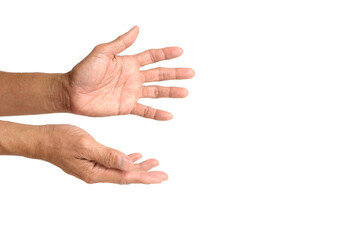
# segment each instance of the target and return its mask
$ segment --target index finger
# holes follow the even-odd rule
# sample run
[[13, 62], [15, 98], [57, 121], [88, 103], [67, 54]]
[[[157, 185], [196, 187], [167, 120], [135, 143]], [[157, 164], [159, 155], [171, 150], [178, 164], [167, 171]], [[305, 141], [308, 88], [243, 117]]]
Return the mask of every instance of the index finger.
[[142, 66], [161, 61], [171, 59], [178, 57], [182, 55], [183, 51], [180, 47], [166, 47], [168, 48], [155, 49], [151, 49], [135, 55], [135, 57], [137, 60], [140, 66]]
[[106, 169], [106, 170], [96, 175], [96, 182], [102, 182], [120, 184], [130, 184], [134, 183], [149, 184], [158, 184], [168, 179], [168, 175], [166, 173], [158, 171], [146, 172], [137, 171], [125, 172], [120, 170], [114, 169]]

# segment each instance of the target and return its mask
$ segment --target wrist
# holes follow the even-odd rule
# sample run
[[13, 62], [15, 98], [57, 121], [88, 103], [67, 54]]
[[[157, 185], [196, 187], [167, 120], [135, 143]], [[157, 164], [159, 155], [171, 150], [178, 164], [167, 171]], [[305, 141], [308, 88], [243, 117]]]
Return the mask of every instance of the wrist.
[[61, 74], [55, 74], [53, 84], [54, 93], [53, 95], [54, 99], [51, 100], [54, 104], [54, 112], [63, 112], [68, 113], [72, 112], [71, 109], [71, 104], [69, 90], [69, 73], [65, 73]]
[[19, 141], [19, 150], [13, 155], [18, 155], [23, 156], [28, 158], [39, 159], [47, 161], [51, 160], [54, 156], [53, 155], [53, 149], [57, 147], [53, 137], [54, 133], [54, 127], [57, 125], [44, 125], [36, 126], [22, 125], [26, 127], [23, 132], [22, 140]]
[[31, 146], [25, 157], [37, 159], [47, 160], [52, 156], [51, 151], [54, 147], [52, 136], [54, 131], [53, 130], [53, 129], [55, 125], [41, 125], [39, 126], [34, 126], [37, 128], [33, 130], [36, 131], [36, 136], [32, 140]]
[[14, 155], [27, 157], [32, 158], [36, 158], [37, 154], [38, 148], [41, 144], [42, 135], [41, 133], [40, 126], [33, 126], [1, 121], [0, 124], [0, 155]]

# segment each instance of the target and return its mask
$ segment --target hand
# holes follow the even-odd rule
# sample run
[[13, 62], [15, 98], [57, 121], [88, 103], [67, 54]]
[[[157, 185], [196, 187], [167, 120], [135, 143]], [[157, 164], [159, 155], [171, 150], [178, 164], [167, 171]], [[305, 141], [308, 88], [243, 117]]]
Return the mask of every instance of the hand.
[[153, 168], [159, 165], [157, 159], [150, 159], [137, 164], [133, 163], [143, 157], [138, 153], [127, 155], [121, 152], [102, 145], [97, 142], [85, 131], [77, 127], [70, 125], [46, 125], [42, 127], [43, 136], [41, 141], [36, 148], [35, 153], [30, 157], [35, 158], [43, 159], [59, 167], [65, 172], [83, 180], [88, 183], [92, 183], [105, 182], [122, 184], [139, 183], [147, 184], [160, 183], [168, 178], [166, 173], [158, 171], [148, 172]]
[[188, 79], [194, 76], [194, 70], [187, 68], [157, 68], [143, 71], [139, 70], [142, 66], [164, 60], [179, 57], [182, 53], [182, 49], [178, 47], [171, 47], [160, 49], [152, 49], [135, 55], [127, 56], [116, 56], [121, 52], [133, 44], [138, 36], [139, 29], [136, 25], [128, 32], [111, 42], [98, 45], [94, 49], [88, 56], [71, 70], [69, 74], [69, 87], [68, 91], [70, 99], [70, 107], [72, 112], [77, 114], [89, 116], [105, 116], [131, 114], [137, 115], [158, 120], [171, 120], [172, 114], [168, 112], [151, 108], [138, 103], [139, 98], [182, 98], [186, 97], [188, 93], [187, 89], [178, 87], [147, 86], [143, 86], [144, 83], [174, 79]]

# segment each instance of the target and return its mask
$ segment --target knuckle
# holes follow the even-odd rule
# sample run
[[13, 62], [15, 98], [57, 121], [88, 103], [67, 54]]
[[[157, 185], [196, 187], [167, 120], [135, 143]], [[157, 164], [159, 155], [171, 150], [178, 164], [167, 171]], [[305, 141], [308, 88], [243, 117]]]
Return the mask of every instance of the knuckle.
[[153, 91], [154, 95], [154, 97], [159, 97], [160, 91], [159, 92], [159, 87], [154, 87]]
[[149, 107], [144, 107], [142, 114], [144, 116], [146, 116], [149, 110]]
[[110, 167], [115, 167], [114, 165], [116, 164], [114, 164], [116, 157], [117, 159], [117, 155], [115, 151], [111, 150], [107, 150], [105, 153], [103, 160], [104, 165]]
[[159, 80], [164, 81], [162, 80], [166, 80], [166, 69], [164, 68], [160, 68], [159, 71]]
[[159, 55], [159, 59], [164, 60], [166, 59], [166, 57], [165, 53], [163, 49], [159, 49], [158, 54]]
[[159, 81], [164, 80], [163, 77], [163, 69], [160, 67], [156, 69], [157, 73], [157, 76], [158, 80], [161, 80]]
[[123, 37], [120, 37], [119, 42], [119, 47], [121, 48], [125, 48], [129, 47], [130, 44], [126, 41], [125, 41]]
[[145, 107], [143, 110], [143, 116], [145, 117], [149, 116], [150, 108], [151, 107]]
[[107, 44], [103, 43], [102, 44], [98, 44], [97, 47], [96, 45], [94, 49], [97, 51], [101, 51], [100, 52], [107, 50]]
[[84, 136], [80, 136], [82, 137], [79, 137], [78, 142], [79, 147], [82, 148], [86, 148], [90, 145], [91, 141], [88, 137]]
[[129, 183], [127, 180], [128, 173], [127, 175], [126, 171], [120, 179], [119, 178], [118, 184], [123, 185], [128, 185]]
[[83, 176], [82, 180], [88, 184], [92, 184], [96, 183], [96, 180], [94, 174], [85, 174], [87, 175]]
[[149, 51], [148, 49], [148, 54], [151, 62], [156, 62], [157, 61], [156, 54], [156, 50], [152, 49], [150, 49]]
[[129, 184], [126, 180], [122, 179], [120, 179], [118, 183], [118, 184], [123, 185], [128, 185]]
[[170, 87], [169, 88], [165, 88], [166, 96], [169, 97], [174, 97], [175, 95], [173, 90], [175, 89]]

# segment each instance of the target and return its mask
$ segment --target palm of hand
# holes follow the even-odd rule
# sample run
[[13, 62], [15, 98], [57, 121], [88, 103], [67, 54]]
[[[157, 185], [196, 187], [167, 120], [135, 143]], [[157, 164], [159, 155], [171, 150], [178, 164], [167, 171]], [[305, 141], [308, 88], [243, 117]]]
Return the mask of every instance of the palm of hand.
[[137, 102], [141, 95], [142, 77], [136, 66], [136, 62], [129, 56], [121, 57], [117, 56], [113, 57], [105, 55], [90, 56], [74, 68], [72, 75], [73, 82], [71, 83], [73, 88], [72, 97], [72, 108], [75, 113], [90, 116], [100, 116], [119, 115], [130, 114], [134, 106]]
[[147, 184], [156, 183], [160, 183], [168, 178], [166, 173], [159, 171], [150, 171], [160, 163], [155, 159], [149, 159], [140, 163], [134, 163], [142, 158], [141, 154], [137, 153], [126, 155], [119, 151], [100, 144], [85, 131], [75, 126], [69, 125], [45, 125], [46, 131], [51, 133], [51, 140], [53, 143], [45, 147], [52, 150], [49, 161], [59, 167], [64, 171], [89, 183], [106, 182], [123, 184], [138, 183], [143, 183]]
[[168, 97], [177, 98], [186, 97], [187, 91], [185, 88], [153, 86], [143, 86], [144, 82], [149, 82], [176, 79], [185, 79], [193, 77], [194, 73], [193, 69], [183, 68], [176, 68], [172, 69], [162, 68], [158, 68], [142, 71], [139, 67], [152, 63], [163, 60], [174, 58], [180, 56], [182, 52], [181, 48], [174, 47], [159, 49], [152, 49], [136, 55], [128, 56], [117, 56], [116, 54], [122, 51], [131, 45], [136, 39], [139, 29], [135, 27], [127, 33], [112, 42], [98, 45], [93, 51], [70, 72], [70, 83], [69, 91], [71, 102], [71, 108], [74, 113], [89, 116], [104, 116], [133, 114], [155, 119], [160, 120], [168, 120], [172, 118], [171, 114], [165, 111], [159, 110], [137, 103], [140, 98], [150, 98]]

